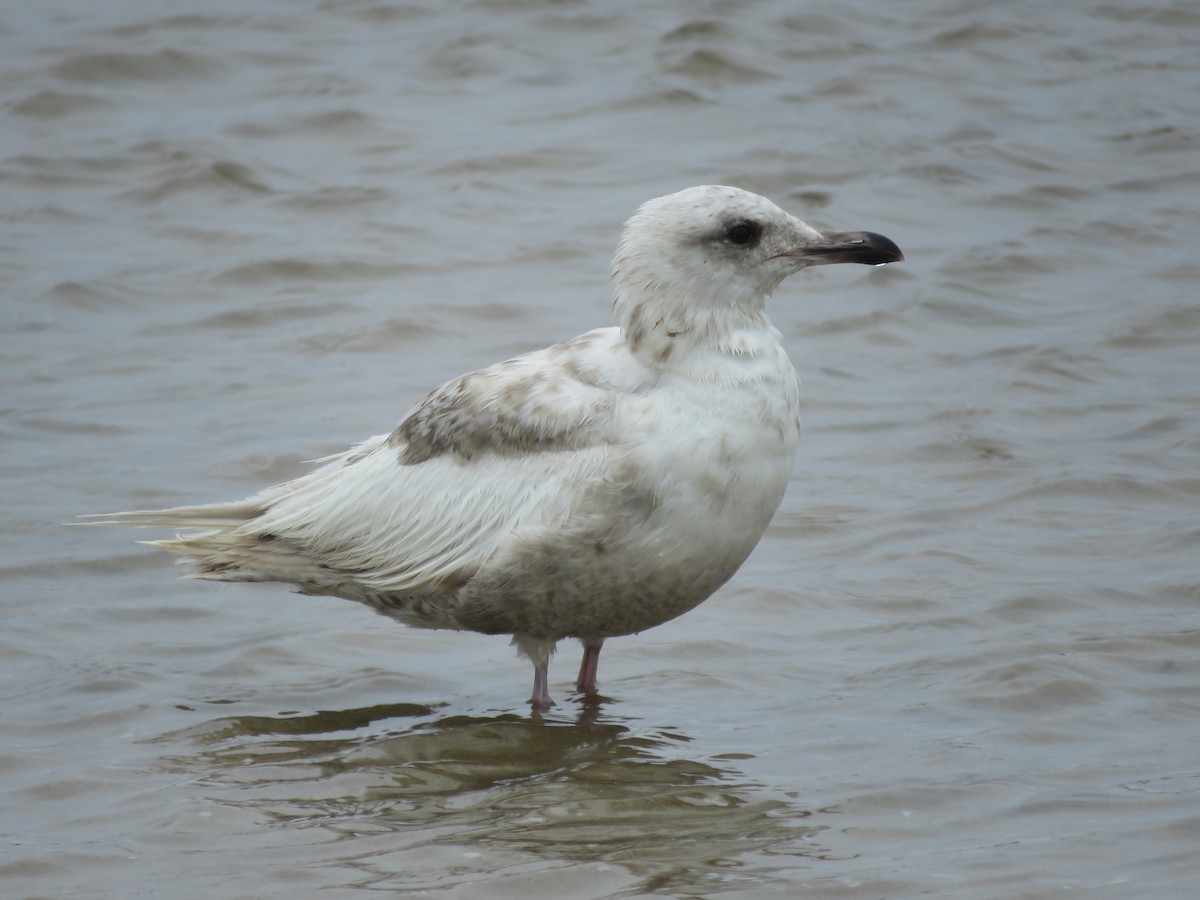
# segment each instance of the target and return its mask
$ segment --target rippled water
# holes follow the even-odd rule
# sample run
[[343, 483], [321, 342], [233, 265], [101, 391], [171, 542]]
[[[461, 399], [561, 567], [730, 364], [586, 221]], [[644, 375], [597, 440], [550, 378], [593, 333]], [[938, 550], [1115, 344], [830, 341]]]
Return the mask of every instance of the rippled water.
[[[863, 2], [850, 7], [814, 3], [352, 2], [57, 2], [0, 8], [0, 212], [3, 541], [0, 545], [0, 892], [5, 896], [347, 896], [365, 889], [422, 896], [1192, 897], [1199, 887], [1200, 539], [1200, 267], [1194, 245], [1200, 218], [1200, 12], [1192, 2]], [[609, 322], [606, 269], [620, 223], [641, 200], [704, 181], [733, 183], [766, 194], [816, 225], [880, 230], [906, 249], [902, 267], [817, 270], [787, 282], [771, 306], [805, 382], [805, 435], [789, 495], [761, 548], [729, 587], [684, 619], [605, 648], [599, 711], [564, 702], [542, 722], [527, 716], [528, 669], [499, 638], [410, 631], [342, 600], [296, 597], [280, 587], [187, 582], [129, 532], [59, 527], [79, 513], [236, 498], [395, 423], [412, 401], [447, 377]], [[565, 701], [579, 651], [563, 645], [551, 687]]]

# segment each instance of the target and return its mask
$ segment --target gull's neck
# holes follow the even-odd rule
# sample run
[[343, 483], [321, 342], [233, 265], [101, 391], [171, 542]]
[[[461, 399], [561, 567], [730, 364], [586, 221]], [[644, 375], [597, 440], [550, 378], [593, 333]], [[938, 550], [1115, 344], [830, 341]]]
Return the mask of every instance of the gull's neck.
[[705, 282], [695, 278], [686, 290], [678, 286], [650, 280], [632, 286], [628, 278], [618, 277], [615, 281], [614, 313], [628, 348], [639, 361], [653, 369], [682, 371], [695, 376], [703, 376], [724, 358], [731, 360], [747, 360], [764, 355], [775, 356], [780, 346], [780, 336], [765, 314], [764, 306], [766, 298], [761, 284], [741, 285], [725, 280]]

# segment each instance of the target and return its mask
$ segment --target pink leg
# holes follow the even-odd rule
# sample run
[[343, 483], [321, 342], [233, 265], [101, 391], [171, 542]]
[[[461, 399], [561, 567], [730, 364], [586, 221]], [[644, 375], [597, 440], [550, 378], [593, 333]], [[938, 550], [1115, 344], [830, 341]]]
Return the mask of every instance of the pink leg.
[[599, 655], [603, 642], [603, 638], [593, 641], [583, 641], [584, 653], [576, 686], [576, 690], [588, 696], [597, 696], [596, 680]]
[[530, 702], [535, 711], [545, 711], [555, 704], [548, 691], [548, 664], [555, 647], [555, 640], [535, 637], [519, 633], [513, 635], [513, 643], [521, 654], [530, 659], [534, 666], [534, 680], [533, 691]]
[[555, 704], [548, 691], [548, 664], [535, 665], [535, 671], [533, 692], [529, 702], [535, 711], [545, 711]]

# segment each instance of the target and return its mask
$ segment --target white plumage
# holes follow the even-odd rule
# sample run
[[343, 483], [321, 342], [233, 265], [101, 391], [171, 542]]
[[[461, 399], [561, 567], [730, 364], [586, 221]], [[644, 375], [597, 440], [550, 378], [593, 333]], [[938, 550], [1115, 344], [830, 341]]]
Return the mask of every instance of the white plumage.
[[308, 593], [352, 598], [413, 626], [509, 634], [535, 665], [534, 708], [550, 706], [546, 665], [558, 639], [575, 636], [586, 647], [577, 689], [594, 696], [596, 663], [603, 639], [650, 628], [693, 608], [729, 579], [756, 545], [783, 496], [798, 435], [799, 381], [763, 305], [782, 279], [808, 265], [836, 262], [879, 264], [903, 259], [894, 243], [874, 233], [819, 232], [757, 195], [727, 186], [701, 186], [649, 201], [625, 225], [612, 270], [618, 327], [605, 328], [455, 379], [423, 398], [391, 434], [371, 438], [308, 474], [237, 503], [96, 516], [104, 523], [158, 525], [199, 531], [152, 543], [183, 557], [197, 577], [219, 580], [287, 582]]

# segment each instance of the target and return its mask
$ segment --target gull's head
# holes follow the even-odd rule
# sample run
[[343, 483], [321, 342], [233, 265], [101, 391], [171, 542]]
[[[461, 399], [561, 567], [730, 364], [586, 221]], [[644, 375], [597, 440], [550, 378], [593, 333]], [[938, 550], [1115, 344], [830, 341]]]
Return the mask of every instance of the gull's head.
[[691, 188], [646, 202], [625, 225], [613, 263], [614, 310], [628, 348], [650, 366], [678, 365], [681, 348], [702, 346], [739, 354], [748, 353], [745, 335], [765, 333], [770, 328], [763, 311], [765, 300], [786, 277], [808, 266], [836, 263], [883, 264], [903, 260], [902, 253], [892, 240], [871, 232], [821, 231], [801, 221], [761, 196], [734, 187], [711, 185]]
[[640, 295], [647, 300], [664, 293], [674, 294], [693, 307], [760, 310], [764, 301], [786, 277], [808, 266], [836, 263], [879, 265], [904, 259], [894, 241], [873, 232], [821, 231], [789, 214], [766, 198], [731, 186], [709, 185], [690, 188], [644, 203], [625, 225], [612, 267], [619, 306], [623, 295]]

